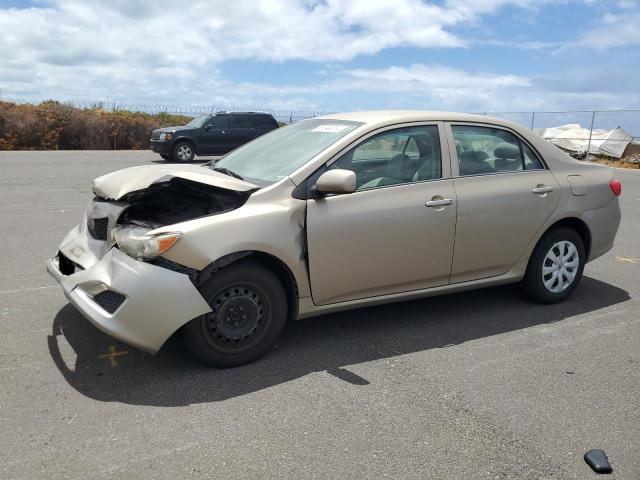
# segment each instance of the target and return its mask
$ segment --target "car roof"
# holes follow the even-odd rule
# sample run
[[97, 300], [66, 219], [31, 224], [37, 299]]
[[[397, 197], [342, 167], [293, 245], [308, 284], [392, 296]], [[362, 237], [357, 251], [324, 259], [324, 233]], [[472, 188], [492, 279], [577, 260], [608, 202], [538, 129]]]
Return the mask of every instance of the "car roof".
[[331, 120], [345, 120], [359, 122], [369, 125], [388, 124], [421, 121], [443, 121], [476, 122], [489, 123], [509, 127], [514, 127], [515, 123], [498, 118], [475, 114], [421, 110], [374, 110], [372, 111], [357, 111], [331, 114], [316, 118]]
[[244, 112], [236, 111], [219, 111], [214, 113], [217, 115], [223, 114], [230, 115], [235, 115], [239, 114], [246, 115], [265, 115], [272, 116], [270, 113], [266, 112], [242, 111]]

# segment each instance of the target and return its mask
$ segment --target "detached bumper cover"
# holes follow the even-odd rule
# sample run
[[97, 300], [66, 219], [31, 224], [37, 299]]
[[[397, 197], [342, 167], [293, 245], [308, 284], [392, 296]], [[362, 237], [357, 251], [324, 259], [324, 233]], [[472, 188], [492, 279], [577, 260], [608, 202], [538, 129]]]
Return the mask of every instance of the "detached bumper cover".
[[[94, 265], [84, 270], [78, 269], [71, 276], [61, 273], [57, 256], [47, 261], [47, 271], [60, 283], [67, 298], [91, 323], [104, 332], [126, 343], [152, 354], [156, 353], [167, 339], [180, 327], [192, 319], [211, 311], [209, 306], [193, 284], [187, 275], [133, 259], [113, 247]], [[114, 292], [125, 297], [111, 314], [104, 307], [104, 292]]]

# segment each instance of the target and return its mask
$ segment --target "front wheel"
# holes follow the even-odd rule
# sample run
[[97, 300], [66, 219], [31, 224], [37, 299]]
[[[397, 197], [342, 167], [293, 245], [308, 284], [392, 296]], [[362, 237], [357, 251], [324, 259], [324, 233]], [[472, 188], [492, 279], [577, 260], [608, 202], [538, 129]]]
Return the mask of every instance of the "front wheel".
[[193, 160], [195, 153], [193, 146], [188, 142], [178, 142], [173, 149], [173, 159], [178, 162], [189, 162]]
[[584, 243], [581, 238], [575, 231], [565, 227], [556, 227], [545, 234], [536, 247], [530, 259], [524, 281], [525, 286], [530, 296], [536, 301], [543, 303], [554, 303], [559, 302], [567, 298], [577, 286], [582, 276], [586, 257]]
[[287, 317], [287, 298], [283, 286], [275, 275], [259, 264], [248, 262], [242, 262], [230, 266], [214, 274], [201, 289], [202, 294], [212, 308], [212, 312], [192, 320], [184, 327], [184, 337], [187, 347], [198, 360], [213, 366], [223, 368], [237, 366], [256, 360], [267, 352], [279, 338], [285, 326]]

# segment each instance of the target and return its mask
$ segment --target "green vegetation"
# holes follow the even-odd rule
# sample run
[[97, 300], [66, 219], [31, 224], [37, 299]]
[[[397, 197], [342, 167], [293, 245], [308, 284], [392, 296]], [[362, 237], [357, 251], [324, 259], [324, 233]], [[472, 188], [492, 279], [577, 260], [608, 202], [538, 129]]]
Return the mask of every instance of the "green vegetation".
[[102, 104], [95, 104], [88, 108], [81, 109], [68, 104], [55, 101], [46, 101], [37, 105], [29, 104], [20, 104], [0, 101], [0, 150], [81, 150], [148, 149], [151, 130], [165, 126], [182, 125], [190, 121], [191, 117], [163, 113], [153, 114], [125, 111], [107, 111]]

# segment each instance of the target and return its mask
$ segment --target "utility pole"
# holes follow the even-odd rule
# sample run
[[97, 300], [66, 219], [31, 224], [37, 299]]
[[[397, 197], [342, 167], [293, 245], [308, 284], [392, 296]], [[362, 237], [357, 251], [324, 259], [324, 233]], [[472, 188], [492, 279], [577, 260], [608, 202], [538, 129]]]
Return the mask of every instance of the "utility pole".
[[590, 128], [590, 132], [588, 142], [585, 160], [589, 161], [590, 152], [590, 148], [592, 137], [594, 122], [596, 112], [595, 109], [592, 113]]

